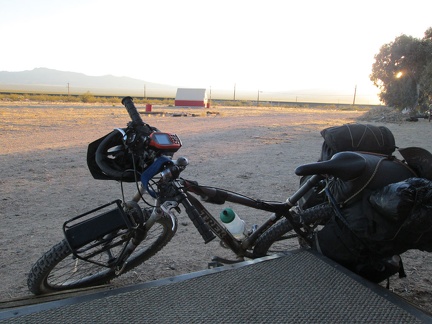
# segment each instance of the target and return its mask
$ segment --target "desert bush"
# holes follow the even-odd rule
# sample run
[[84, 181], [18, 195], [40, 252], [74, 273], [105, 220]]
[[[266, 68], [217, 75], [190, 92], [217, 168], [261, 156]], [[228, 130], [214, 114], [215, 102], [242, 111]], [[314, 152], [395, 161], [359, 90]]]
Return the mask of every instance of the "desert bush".
[[95, 96], [88, 91], [86, 93], [80, 96], [80, 100], [85, 103], [93, 103], [97, 102], [97, 100]]

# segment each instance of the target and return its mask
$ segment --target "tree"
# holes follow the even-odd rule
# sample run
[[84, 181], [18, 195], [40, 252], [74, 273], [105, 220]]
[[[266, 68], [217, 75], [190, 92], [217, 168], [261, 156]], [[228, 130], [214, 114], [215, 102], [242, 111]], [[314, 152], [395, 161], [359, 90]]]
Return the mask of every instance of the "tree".
[[432, 27], [431, 27], [427, 29], [425, 33], [424, 39], [427, 40], [432, 40]]
[[423, 90], [423, 97], [421, 102], [423, 109], [423, 110], [430, 109], [430, 105], [432, 104], [432, 61], [428, 63], [428, 64], [425, 68], [421, 78], [420, 81], [421, 86]]
[[399, 36], [392, 42], [382, 46], [379, 53], [375, 55], [375, 61], [372, 66], [372, 72], [370, 76], [371, 81], [380, 89], [379, 97], [385, 104], [399, 109], [408, 108], [413, 112], [420, 103], [423, 111], [424, 102], [430, 95], [429, 89], [431, 80], [431, 75], [426, 73], [426, 69], [432, 62], [432, 27], [425, 32], [425, 38], [419, 39], [404, 35]]

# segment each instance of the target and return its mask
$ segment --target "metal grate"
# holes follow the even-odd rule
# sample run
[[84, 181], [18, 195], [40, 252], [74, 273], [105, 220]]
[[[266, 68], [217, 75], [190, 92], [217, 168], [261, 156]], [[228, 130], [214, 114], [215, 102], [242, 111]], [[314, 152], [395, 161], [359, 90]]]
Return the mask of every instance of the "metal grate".
[[388, 291], [354, 278], [334, 264], [306, 251], [301, 251], [281, 257], [259, 262], [250, 262], [243, 266], [216, 269], [202, 272], [197, 276], [190, 279], [158, 286], [140, 285], [115, 291], [95, 294], [90, 300], [81, 301], [77, 298], [71, 299], [71, 304], [20, 316], [19, 310], [15, 312], [15, 318], [9, 318], [9, 322], [18, 323], [78, 323], [100, 322], [109, 323], [262, 323], [336, 323], [420, 323], [432, 321], [431, 317], [397, 298]]

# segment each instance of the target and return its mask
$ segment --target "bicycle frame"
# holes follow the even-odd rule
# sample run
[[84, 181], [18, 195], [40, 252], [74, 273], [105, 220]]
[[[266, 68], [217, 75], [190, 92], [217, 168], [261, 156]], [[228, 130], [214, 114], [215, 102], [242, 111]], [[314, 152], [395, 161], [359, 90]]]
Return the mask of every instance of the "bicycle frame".
[[319, 175], [315, 175], [307, 181], [290, 197], [284, 202], [268, 202], [257, 200], [223, 189], [217, 189], [201, 186], [197, 186], [189, 181], [185, 180], [186, 191], [192, 192], [201, 196], [211, 197], [220, 203], [227, 201], [255, 209], [271, 212], [271, 216], [262, 224], [257, 227], [252, 233], [240, 241], [235, 239], [229, 231], [222, 225], [215, 218], [203, 205], [200, 201], [188, 193], [188, 197], [198, 210], [202, 218], [210, 228], [221, 240], [229, 248], [239, 257], [252, 257], [252, 255], [248, 250], [253, 247], [257, 239], [274, 224], [282, 218], [290, 215], [290, 209], [295, 206], [299, 199], [319, 182], [323, 177]]
[[198, 211], [201, 217], [215, 235], [229, 248], [239, 257], [252, 257], [252, 254], [247, 250], [252, 247], [259, 236], [267, 230], [287, 213], [292, 206], [287, 203], [275, 203], [271, 204], [253, 200], [250, 198], [240, 196], [235, 193], [220, 189], [220, 192], [226, 195], [226, 200], [237, 204], [268, 212], [272, 212], [272, 215], [262, 224], [249, 235], [242, 240], [235, 239], [231, 233], [211, 214], [197, 198], [188, 193], [188, 199]]
[[[250, 251], [259, 237], [280, 219], [289, 215], [291, 209], [303, 195], [319, 182], [324, 177], [316, 175], [312, 177], [306, 182], [290, 197], [284, 202], [267, 202], [260, 200], [256, 200], [228, 190], [203, 186], [199, 186], [196, 182], [183, 179], [168, 179], [165, 183], [170, 183], [175, 189], [176, 195], [170, 197], [165, 199], [157, 198], [152, 215], [156, 216], [160, 210], [168, 214], [173, 218], [177, 217], [170, 210], [181, 204], [207, 244], [214, 239], [216, 235], [226, 247], [230, 249], [239, 257], [248, 257], [252, 259], [253, 255]], [[272, 213], [270, 217], [261, 224], [242, 240], [237, 240], [233, 236], [208, 210], [192, 193], [203, 197], [206, 203], [221, 204], [227, 201], [240, 205]], [[142, 198], [142, 194], [144, 190], [141, 185], [139, 192], [134, 196], [134, 200], [138, 201]], [[150, 228], [154, 222], [151, 216], [145, 227]]]

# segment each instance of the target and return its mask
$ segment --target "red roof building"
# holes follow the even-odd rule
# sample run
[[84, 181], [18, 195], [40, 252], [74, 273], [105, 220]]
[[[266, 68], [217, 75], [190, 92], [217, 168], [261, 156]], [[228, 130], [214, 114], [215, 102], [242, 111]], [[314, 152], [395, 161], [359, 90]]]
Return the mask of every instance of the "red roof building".
[[198, 107], [207, 107], [207, 98], [206, 89], [188, 88], [178, 88], [175, 99], [175, 106]]

